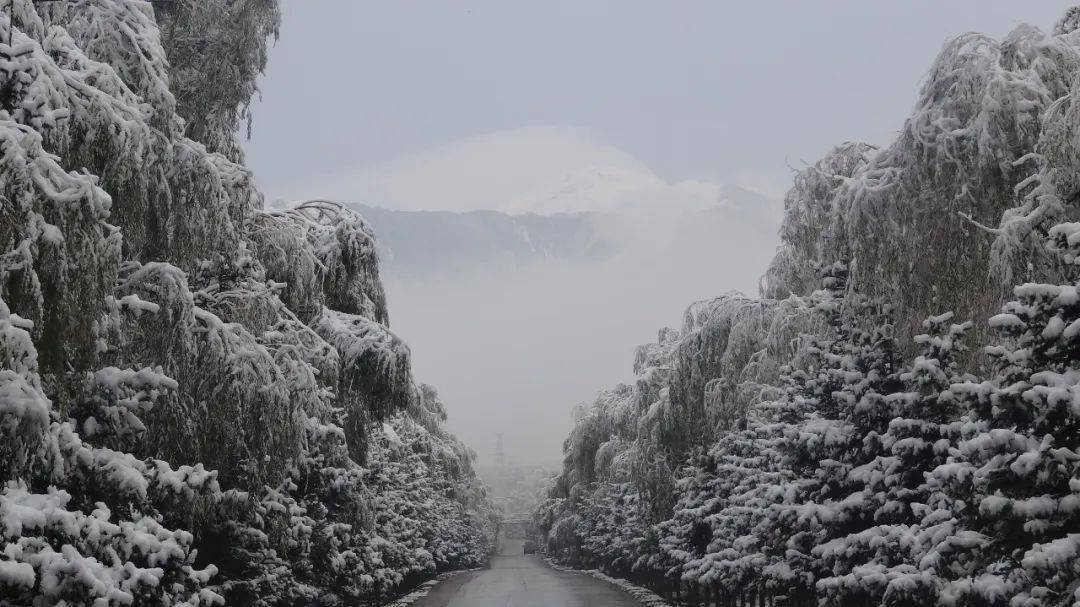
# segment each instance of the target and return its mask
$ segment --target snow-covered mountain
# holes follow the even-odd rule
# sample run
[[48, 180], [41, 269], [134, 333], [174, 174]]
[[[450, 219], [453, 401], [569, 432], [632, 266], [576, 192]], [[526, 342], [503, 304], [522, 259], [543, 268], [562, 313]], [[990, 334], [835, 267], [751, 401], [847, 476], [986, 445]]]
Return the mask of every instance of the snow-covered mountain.
[[349, 206], [360, 213], [374, 228], [377, 234], [380, 259], [387, 275], [399, 278], [413, 278], [473, 270], [525, 266], [546, 261], [600, 261], [617, 251], [617, 243], [597, 230], [595, 214], [584, 213], [511, 215], [495, 211], [450, 212], [446, 211], [401, 211], [354, 203]]
[[[510, 202], [506, 207], [509, 211], [519, 213], [563, 213], [589, 211], [600, 212], [614, 212], [627, 209], [643, 202], [650, 192], [654, 193], [669, 186], [651, 172], [620, 167], [589, 167], [564, 174], [560, 179]], [[697, 198], [691, 195], [690, 199]]]
[[489, 210], [461, 212], [441, 211], [404, 211], [357, 203], [347, 205], [362, 215], [373, 227], [378, 236], [380, 259], [388, 278], [409, 279], [444, 275], [448, 273], [525, 267], [548, 262], [597, 263], [641, 245], [645, 239], [652, 248], [724, 238], [735, 232], [757, 234], [765, 243], [771, 243], [779, 224], [779, 204], [762, 194], [736, 185], [721, 186], [702, 182], [684, 182], [672, 187], [641, 172], [612, 169], [571, 174], [548, 196], [519, 201], [509, 206], [530, 210], [518, 214]]
[[740, 207], [742, 212], [754, 212], [778, 222], [780, 214], [778, 205], [762, 194], [735, 184], [723, 184], [699, 180], [688, 180], [669, 183], [648, 170], [619, 167], [590, 167], [565, 173], [561, 178], [545, 186], [513, 200], [503, 207], [507, 212], [546, 214], [591, 212], [609, 214], [662, 212], [669, 213], [701, 211], [717, 206], [732, 208]]

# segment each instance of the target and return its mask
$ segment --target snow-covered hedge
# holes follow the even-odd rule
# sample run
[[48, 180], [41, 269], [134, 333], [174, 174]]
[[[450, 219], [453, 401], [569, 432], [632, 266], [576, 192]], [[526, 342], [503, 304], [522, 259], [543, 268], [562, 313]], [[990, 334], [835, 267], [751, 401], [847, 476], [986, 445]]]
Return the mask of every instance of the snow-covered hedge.
[[309, 202], [284, 211], [265, 211], [236, 139], [280, 19], [277, 0], [221, 0], [151, 3], [140, 0], [61, 1], [0, 0], [0, 538], [0, 604], [262, 605], [351, 604], [393, 595], [446, 569], [475, 566], [486, 557], [494, 526], [491, 507], [471, 468], [472, 454], [440, 426], [446, 416], [433, 389], [414, 383], [408, 347], [390, 331], [372, 231], [362, 218], [331, 202]]
[[732, 294], [689, 306], [681, 331], [663, 330], [657, 343], [638, 349], [635, 384], [602, 392], [592, 407], [582, 410], [565, 444], [565, 466], [535, 515], [548, 553], [563, 563], [606, 571], [682, 599], [721, 604], [1080, 607], [1080, 410], [1077, 406], [1080, 260], [1080, 176], [1077, 172], [1080, 120], [1073, 103], [1080, 71], [1080, 9], [1073, 8], [1049, 34], [1025, 24], [1000, 41], [969, 33], [946, 45], [928, 74], [914, 111], [894, 142], [883, 149], [847, 142], [798, 175], [787, 196], [781, 246], [767, 273], [760, 300]]

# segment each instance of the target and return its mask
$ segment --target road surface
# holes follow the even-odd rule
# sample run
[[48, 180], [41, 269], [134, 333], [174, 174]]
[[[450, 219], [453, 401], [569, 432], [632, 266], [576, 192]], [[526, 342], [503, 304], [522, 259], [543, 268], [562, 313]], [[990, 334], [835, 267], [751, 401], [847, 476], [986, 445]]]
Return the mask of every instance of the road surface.
[[523, 555], [523, 541], [504, 538], [500, 543], [500, 552], [492, 560], [490, 569], [458, 574], [435, 586], [427, 596], [414, 603], [414, 607], [641, 607], [640, 603], [613, 585], [582, 573], [557, 571], [549, 567], [536, 555]]

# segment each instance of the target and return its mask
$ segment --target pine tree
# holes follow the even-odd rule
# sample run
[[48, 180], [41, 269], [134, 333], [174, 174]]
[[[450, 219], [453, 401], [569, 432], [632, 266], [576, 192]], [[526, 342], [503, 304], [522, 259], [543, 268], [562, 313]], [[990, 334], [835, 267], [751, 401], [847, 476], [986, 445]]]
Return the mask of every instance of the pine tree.
[[919, 551], [915, 541], [932, 492], [924, 476], [944, 462], [951, 443], [948, 436], [949, 425], [960, 415], [957, 400], [950, 386], [968, 378], [957, 370], [956, 357], [964, 352], [963, 338], [972, 323], [951, 324], [952, 313], [929, 317], [923, 324], [927, 332], [914, 339], [924, 350], [900, 376], [903, 388], [885, 397], [896, 417], [890, 420], [884, 433], [866, 435], [864, 456], [877, 455], [850, 473], [851, 480], [862, 485], [862, 498], [874, 524], [833, 540], [816, 551], [831, 574], [817, 583], [825, 603], [840, 605], [858, 602], [916, 606], [930, 603], [936, 598], [936, 585], [928, 574], [918, 569]]
[[773, 593], [787, 597], [812, 596], [817, 590], [817, 581], [833, 573], [826, 558], [837, 540], [872, 527], [874, 511], [865, 500], [863, 481], [856, 472], [882, 452], [881, 438], [894, 414], [889, 396], [899, 390], [896, 347], [889, 306], [846, 291], [847, 268], [838, 263], [824, 270], [823, 292], [818, 295], [816, 308], [823, 313], [836, 338], [829, 340], [810, 340], [803, 353], [806, 371], [793, 374], [791, 400], [804, 414], [787, 433], [782, 448], [783, 464], [792, 477], [776, 489], [783, 499], [772, 506], [759, 528], [763, 530], [772, 562], [764, 569], [767, 583]]
[[[1075, 283], [1059, 284], [1026, 283], [1013, 289], [1016, 299], [1005, 304], [1001, 313], [989, 321], [1001, 336], [999, 343], [986, 349], [995, 364], [992, 380], [955, 385], [969, 411], [959, 427], [950, 460], [932, 472], [942, 494], [937, 507], [948, 509], [956, 519], [953, 530], [936, 544], [927, 559], [937, 573], [949, 580], [942, 591], [942, 602], [982, 605], [1062, 606], [1080, 604], [1080, 410], [1075, 404], [1080, 371], [1080, 294]], [[1078, 259], [1080, 224], [1060, 224], [1049, 230], [1048, 247], [1070, 268]]]
[[[767, 510], [778, 496], [770, 488], [781, 486], [788, 480], [776, 448], [793, 420], [784, 416], [790, 409], [784, 401], [763, 403], [749, 412], [737, 428], [726, 434], [698, 461], [696, 490], [687, 494], [698, 507], [676, 511], [676, 521], [690, 513], [690, 524], [682, 527], [683, 533], [680, 544], [686, 546], [682, 577], [698, 587], [702, 595], [723, 600], [752, 596], [763, 591], [761, 571], [769, 563], [758, 531]], [[665, 542], [670, 546], [672, 537]]]

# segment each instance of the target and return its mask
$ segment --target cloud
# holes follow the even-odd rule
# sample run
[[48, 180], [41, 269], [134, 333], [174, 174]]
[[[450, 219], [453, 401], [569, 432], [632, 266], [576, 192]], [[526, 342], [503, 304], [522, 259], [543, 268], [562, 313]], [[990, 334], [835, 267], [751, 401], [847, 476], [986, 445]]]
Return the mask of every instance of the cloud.
[[719, 184], [697, 181], [686, 181], [674, 184], [667, 183], [648, 170], [639, 170], [608, 166], [595, 166], [566, 173], [557, 180], [509, 202], [502, 210], [514, 213], [533, 213], [544, 214], [582, 212], [587, 211], [609, 213], [638, 211], [656, 207], [683, 210], [699, 210], [717, 204], [721, 189]]
[[[374, 166], [353, 168], [326, 175], [316, 175], [268, 192], [268, 199], [291, 201], [316, 197], [375, 205], [398, 210], [445, 210], [449, 211], [498, 210], [511, 213], [535, 212], [543, 214], [584, 211], [621, 212], [657, 206], [668, 209], [697, 210], [716, 204], [721, 197], [721, 183], [704, 180], [691, 180], [669, 183], [629, 153], [591, 138], [587, 133], [571, 127], [531, 126], [474, 136]], [[743, 184], [777, 199], [775, 180], [763, 175], [737, 174], [727, 181]]]
[[675, 213], [631, 213], [608, 217], [601, 227], [625, 244], [618, 255], [599, 262], [559, 261], [505, 268], [479, 267], [430, 279], [406, 279], [385, 275], [394, 329], [411, 345], [417, 377], [438, 386], [450, 412], [449, 427], [479, 453], [482, 461], [489, 461], [495, 433], [505, 434], [507, 455], [519, 461], [541, 462], [558, 459], [561, 442], [571, 426], [571, 407], [591, 402], [598, 390], [632, 379], [633, 352], [637, 345], [655, 340], [660, 326], [679, 326], [682, 311], [692, 302], [734, 289], [752, 295], [776, 245], [775, 224], [741, 216], [738, 208], [716, 207], [708, 211]]
[[300, 182], [271, 193], [272, 198], [320, 197], [371, 204], [404, 210], [445, 210], [460, 211], [505, 208], [509, 202], [561, 180], [567, 174], [597, 165], [639, 174], [651, 175], [649, 169], [639, 160], [617, 148], [594, 141], [581, 131], [567, 127], [523, 127], [472, 137], [394, 160], [377, 166], [346, 170], [338, 174]]

